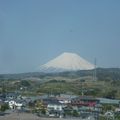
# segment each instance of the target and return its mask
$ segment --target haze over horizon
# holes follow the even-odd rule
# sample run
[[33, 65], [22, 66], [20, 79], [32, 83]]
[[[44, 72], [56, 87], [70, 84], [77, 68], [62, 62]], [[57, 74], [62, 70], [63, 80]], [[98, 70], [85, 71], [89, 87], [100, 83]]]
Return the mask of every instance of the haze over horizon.
[[97, 66], [104, 67], [120, 67], [120, 57], [119, 53], [120, 45], [120, 2], [119, 0], [113, 1], [114, 0], [97, 1], [93, 0], [89, 1], [89, 0], [84, 1], [76, 0], [58, 0], [60, 1], [52, 0], [22, 0], [18, 1], [14, 0], [0, 0], [0, 74], [5, 73], [10, 73], [31, 72], [35, 70], [35, 68], [45, 63], [59, 55], [64, 52], [69, 52], [76, 53], [91, 63], [94, 63], [94, 58], [98, 59], [97, 60]]

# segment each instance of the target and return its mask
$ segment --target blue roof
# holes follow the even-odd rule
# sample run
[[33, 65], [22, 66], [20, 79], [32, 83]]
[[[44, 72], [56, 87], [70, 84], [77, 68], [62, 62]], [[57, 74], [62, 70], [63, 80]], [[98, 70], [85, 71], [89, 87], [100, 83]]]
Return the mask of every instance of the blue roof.
[[119, 104], [120, 102], [120, 100], [113, 99], [103, 98], [96, 98], [101, 101], [99, 102], [102, 104]]

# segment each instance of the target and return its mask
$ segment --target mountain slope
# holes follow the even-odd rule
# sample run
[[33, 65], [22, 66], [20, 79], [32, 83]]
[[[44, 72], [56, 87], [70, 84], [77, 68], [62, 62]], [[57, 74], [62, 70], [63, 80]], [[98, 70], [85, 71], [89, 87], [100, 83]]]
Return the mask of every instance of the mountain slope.
[[94, 69], [94, 65], [90, 63], [84, 59], [82, 58], [78, 55], [74, 53], [68, 53], [66, 52], [57, 57], [45, 64], [40, 67], [40, 70], [49, 72], [53, 72], [66, 71], [70, 71], [85, 70], [89, 70]]

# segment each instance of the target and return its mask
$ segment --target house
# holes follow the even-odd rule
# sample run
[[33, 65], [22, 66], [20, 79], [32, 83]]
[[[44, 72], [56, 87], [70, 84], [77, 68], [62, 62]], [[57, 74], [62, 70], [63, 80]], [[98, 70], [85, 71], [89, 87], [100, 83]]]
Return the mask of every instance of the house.
[[62, 113], [63, 113], [63, 109], [64, 105], [59, 102], [56, 98], [45, 98], [47, 99], [43, 99], [44, 105], [45, 105], [48, 112], [48, 116], [53, 117], [53, 116], [60, 117], [61, 117]]
[[55, 98], [45, 98], [47, 99], [43, 99], [44, 104], [47, 106], [48, 110], [55, 110], [62, 111], [62, 109], [63, 105]]
[[10, 92], [12, 93], [7, 93], [6, 95], [6, 99], [10, 99], [8, 100], [13, 99], [18, 99], [16, 98], [20, 95], [18, 93]]
[[95, 107], [99, 104], [99, 100], [91, 96], [81, 96], [79, 97], [73, 98], [71, 101], [71, 105], [76, 109], [80, 111], [97, 111], [100, 109]]
[[10, 100], [9, 102], [8, 100], [9, 107], [12, 109], [21, 109], [23, 105], [23, 104], [21, 100]]
[[5, 101], [6, 95], [4, 94], [0, 94], [0, 101]]
[[71, 99], [77, 97], [74, 95], [64, 94], [60, 94], [60, 96], [56, 96], [57, 99], [60, 103], [65, 104], [70, 104], [71, 103]]
[[62, 111], [63, 106], [62, 105], [61, 103], [57, 102], [50, 102], [48, 103], [47, 104], [47, 109], [49, 110]]

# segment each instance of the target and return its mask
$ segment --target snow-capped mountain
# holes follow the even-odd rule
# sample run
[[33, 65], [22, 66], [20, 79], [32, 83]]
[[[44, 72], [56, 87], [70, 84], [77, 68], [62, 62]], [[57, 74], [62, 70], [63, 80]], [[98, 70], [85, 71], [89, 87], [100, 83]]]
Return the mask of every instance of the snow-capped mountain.
[[70, 53], [66, 52], [62, 54], [52, 60], [45, 64], [41, 66], [40, 67], [40, 71], [49, 72], [55, 72], [70, 71], [85, 70], [90, 70], [95, 68], [95, 66], [84, 59], [78, 55], [74, 53]]

